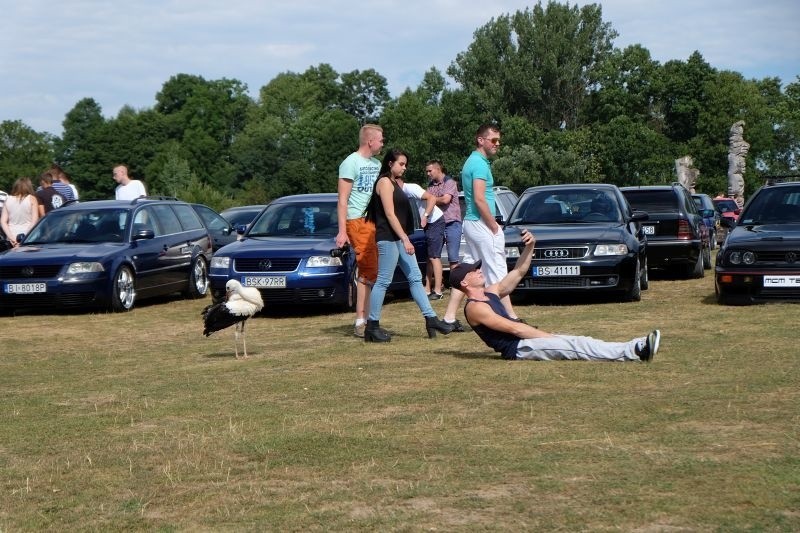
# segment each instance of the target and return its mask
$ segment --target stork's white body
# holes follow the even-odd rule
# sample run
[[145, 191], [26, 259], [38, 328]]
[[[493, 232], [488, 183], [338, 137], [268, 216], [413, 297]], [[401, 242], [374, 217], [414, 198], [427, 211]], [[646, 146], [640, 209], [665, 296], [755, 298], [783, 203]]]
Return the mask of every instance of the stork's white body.
[[248, 358], [246, 347], [245, 326], [246, 320], [260, 311], [264, 305], [259, 290], [252, 287], [244, 287], [236, 280], [229, 280], [226, 284], [226, 301], [206, 307], [203, 312], [205, 328], [204, 333], [207, 337], [212, 333], [233, 325], [235, 338], [235, 357], [239, 359], [238, 342], [241, 336], [243, 347], [243, 357]]

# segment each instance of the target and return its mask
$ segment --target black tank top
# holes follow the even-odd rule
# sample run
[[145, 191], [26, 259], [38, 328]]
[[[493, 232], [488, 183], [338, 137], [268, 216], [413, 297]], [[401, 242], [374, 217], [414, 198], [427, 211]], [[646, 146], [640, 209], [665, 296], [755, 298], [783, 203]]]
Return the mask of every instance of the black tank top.
[[[507, 333], [494, 330], [487, 327], [481, 324], [473, 327], [477, 335], [490, 347], [501, 354], [502, 359], [516, 359], [517, 348], [520, 340], [517, 336]], [[489, 305], [495, 313], [505, 318], [510, 318], [498, 295], [494, 293], [484, 293], [488, 300]], [[483, 300], [476, 300], [467, 298], [464, 311], [466, 317], [467, 308], [471, 302], [477, 302]]]
[[[396, 241], [401, 239], [391, 227], [385, 213], [382, 201], [376, 191], [377, 186], [380, 180], [385, 178], [379, 178], [375, 183], [372, 197], [368, 208], [367, 219], [374, 221], [376, 228], [376, 241]], [[407, 235], [413, 234], [414, 229], [414, 225], [410, 202], [407, 196], [395, 181], [390, 180], [393, 186], [393, 201], [395, 214], [404, 230]]]

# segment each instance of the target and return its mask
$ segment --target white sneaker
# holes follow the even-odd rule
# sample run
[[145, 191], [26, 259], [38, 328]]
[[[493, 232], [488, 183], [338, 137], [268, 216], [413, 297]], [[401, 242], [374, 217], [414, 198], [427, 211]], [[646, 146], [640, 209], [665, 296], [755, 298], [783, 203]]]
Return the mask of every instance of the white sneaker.
[[354, 326], [354, 334], [355, 336], [360, 338], [364, 338], [365, 335], [366, 323], [362, 323], [362, 324]]

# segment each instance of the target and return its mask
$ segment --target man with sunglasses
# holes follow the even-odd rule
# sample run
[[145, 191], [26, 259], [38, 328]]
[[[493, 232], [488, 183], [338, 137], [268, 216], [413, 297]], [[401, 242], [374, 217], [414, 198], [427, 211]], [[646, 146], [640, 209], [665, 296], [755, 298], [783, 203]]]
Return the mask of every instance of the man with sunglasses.
[[[468, 253], [476, 262], [480, 261], [482, 270], [489, 284], [499, 283], [508, 273], [505, 252], [505, 241], [503, 231], [496, 219], [496, 210], [493, 186], [494, 182], [489, 160], [496, 155], [499, 149], [501, 134], [498, 125], [491, 123], [484, 123], [476, 131], [475, 142], [476, 148], [467, 159], [462, 169], [461, 178], [465, 201], [466, 211], [463, 217], [462, 226]], [[510, 299], [506, 294], [501, 300], [511, 320], [521, 321], [513, 309]]]

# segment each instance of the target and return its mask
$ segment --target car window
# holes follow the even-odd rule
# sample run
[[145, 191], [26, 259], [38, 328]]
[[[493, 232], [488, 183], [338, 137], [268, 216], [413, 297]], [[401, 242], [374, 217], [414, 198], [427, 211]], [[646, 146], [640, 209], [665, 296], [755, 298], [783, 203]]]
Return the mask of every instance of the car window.
[[156, 214], [153, 210], [153, 206], [148, 206], [141, 209], [134, 215], [132, 232], [135, 234], [143, 230], [152, 230], [155, 236], [165, 235], [160, 225], [158, 222]]
[[336, 201], [332, 202], [317, 202], [308, 204], [292, 203], [271, 204], [260, 218], [256, 220], [248, 232], [249, 236], [285, 235], [300, 236], [334, 236], [338, 231], [338, 222], [336, 210]]
[[[198, 217], [199, 213], [192, 206], [183, 204], [173, 204], [172, 207], [176, 214], [183, 230], [191, 230], [202, 229], [204, 228], [203, 223]], [[196, 206], [197, 209], [203, 209], [210, 212], [210, 215], [217, 215], [211, 209], [204, 206]], [[206, 214], [201, 215], [204, 219]]]
[[800, 223], [800, 184], [796, 187], [783, 187], [768, 189], [763, 189], [755, 195], [740, 219], [743, 225], [766, 223], [774, 224], [787, 223]]
[[128, 220], [128, 211], [123, 209], [106, 209], [102, 210], [53, 210], [33, 229], [24, 244], [37, 244], [67, 242], [122, 242], [122, 236]]
[[677, 212], [677, 204], [674, 192], [669, 188], [664, 190], [627, 190], [623, 192], [629, 203], [634, 209], [650, 213], [665, 212]]
[[509, 224], [553, 224], [576, 223], [605, 222], [619, 222], [621, 213], [615, 196], [601, 190], [586, 188], [579, 189], [561, 189], [557, 191], [547, 190], [524, 194], [518, 202], [516, 207], [509, 220]]
[[150, 210], [155, 214], [154, 225], [160, 228], [161, 232], [156, 234], [165, 235], [169, 235], [179, 233], [183, 231], [183, 229], [175, 213], [169, 205], [161, 204], [150, 206]]
[[503, 215], [503, 218], [507, 218], [513, 209], [517, 201], [517, 196], [510, 191], [496, 192], [496, 203], [498, 208], [497, 213]]

